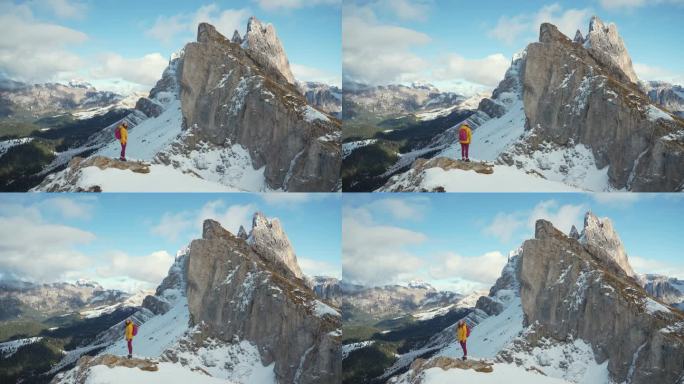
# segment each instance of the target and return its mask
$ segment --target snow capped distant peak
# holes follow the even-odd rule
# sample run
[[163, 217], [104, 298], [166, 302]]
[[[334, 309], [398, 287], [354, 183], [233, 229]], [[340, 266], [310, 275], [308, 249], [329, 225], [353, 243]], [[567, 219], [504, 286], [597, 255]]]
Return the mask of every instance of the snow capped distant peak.
[[74, 88], [79, 88], [90, 89], [94, 88], [93, 85], [86, 81], [82, 79], [73, 79], [69, 81], [68, 81], [67, 85]]
[[432, 290], [436, 290], [433, 286], [426, 282], [419, 280], [411, 280], [413, 281], [409, 281], [407, 286], [410, 288], [419, 289]]

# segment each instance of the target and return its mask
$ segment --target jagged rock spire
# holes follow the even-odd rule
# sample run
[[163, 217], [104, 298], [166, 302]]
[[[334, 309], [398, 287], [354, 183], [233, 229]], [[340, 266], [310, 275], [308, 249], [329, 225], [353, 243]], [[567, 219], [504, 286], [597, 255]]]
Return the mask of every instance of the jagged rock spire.
[[242, 46], [253, 54], [257, 62], [266, 67], [277, 71], [291, 84], [295, 84], [295, 78], [291, 71], [289, 63], [285, 51], [273, 25], [271, 24], [264, 24], [253, 16], [248, 20], [247, 31], [242, 42]]
[[253, 217], [252, 224], [252, 228], [249, 235], [249, 242], [255, 250], [267, 259], [284, 268], [288, 271], [292, 273], [298, 278], [302, 278], [303, 274], [298, 264], [296, 255], [289, 240], [282, 227], [280, 222], [277, 218], [269, 219], [261, 212], [256, 212]]
[[247, 239], [248, 237], [248, 235], [245, 229], [242, 225], [240, 225], [238, 233], [238, 237], [243, 239]]
[[575, 225], [572, 225], [569, 235], [569, 237], [573, 238], [574, 239], [579, 239], [580, 237], [580, 235]]
[[617, 264], [628, 276], [634, 276], [635, 274], [628, 260], [627, 254], [621, 240], [613, 226], [612, 220], [606, 218], [599, 218], [590, 211], [585, 214], [584, 223], [584, 227], [580, 237], [580, 241], [587, 246], [592, 247], [599, 251], [598, 253], [605, 262]]
[[583, 44], [584, 42], [584, 38], [580, 30], [578, 29], [576, 32], [575, 36], [573, 40], [576, 43]]
[[237, 30], [235, 30], [231, 40], [231, 42], [238, 44], [241, 44], [242, 42], [242, 38], [240, 34]]
[[628, 79], [634, 83], [638, 83], [638, 78], [633, 68], [631, 59], [623, 41], [618, 32], [617, 27], [614, 23], [604, 24], [598, 16], [593, 16], [590, 22], [589, 31], [584, 41], [584, 45], [598, 61], [607, 66], [621, 70]]

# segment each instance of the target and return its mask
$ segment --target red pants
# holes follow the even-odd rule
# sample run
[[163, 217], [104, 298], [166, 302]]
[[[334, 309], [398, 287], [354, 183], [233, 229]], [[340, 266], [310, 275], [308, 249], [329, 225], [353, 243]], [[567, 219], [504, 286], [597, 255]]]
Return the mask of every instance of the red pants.
[[461, 147], [462, 159], [469, 159], [468, 151], [469, 147], [469, 143], [467, 144], [461, 143]]
[[120, 157], [121, 159], [125, 159], [125, 155], [126, 145], [127, 144], [121, 143], [121, 152]]
[[129, 355], [132, 355], [132, 339], [128, 339], [130, 340], [127, 340], [128, 351]]
[[467, 357], [467, 350], [466, 341], [461, 341], [459, 342], [463, 350], [464, 356], [465, 357]]

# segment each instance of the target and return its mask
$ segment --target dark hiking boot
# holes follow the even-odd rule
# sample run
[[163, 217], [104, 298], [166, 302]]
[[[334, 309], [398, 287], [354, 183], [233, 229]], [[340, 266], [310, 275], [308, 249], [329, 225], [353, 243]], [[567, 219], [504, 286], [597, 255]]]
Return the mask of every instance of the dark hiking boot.
[[132, 359], [132, 355], [130, 354], [126, 357], [128, 357], [128, 359]]
[[463, 356], [462, 359], [463, 361], [467, 360], [467, 356]]

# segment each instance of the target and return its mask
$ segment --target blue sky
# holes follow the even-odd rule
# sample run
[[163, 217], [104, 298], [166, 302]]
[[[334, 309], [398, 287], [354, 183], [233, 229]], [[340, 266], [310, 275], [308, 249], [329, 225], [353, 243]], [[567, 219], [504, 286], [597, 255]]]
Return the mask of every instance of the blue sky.
[[681, 215], [684, 210], [684, 198], [673, 194], [501, 194], [406, 194], [345, 194], [343, 205], [343, 278], [369, 285], [381, 285], [391, 283], [404, 283], [413, 279], [425, 280], [440, 288], [464, 291], [476, 289], [488, 289], [499, 275], [509, 252], [520, 246], [524, 240], [533, 237], [535, 220], [545, 218], [567, 233], [573, 224], [581, 230], [585, 212], [590, 210], [600, 217], [610, 217], [623, 242], [633, 268], [640, 273], [660, 273], [684, 279], [684, 259], [681, 246], [684, 230], [681, 224]]
[[638, 75], [643, 79], [684, 83], [684, 52], [680, 49], [684, 28], [681, 17], [684, 12], [684, 0], [649, 1], [645, 0], [510, 1], [506, 0], [471, 1], [433, 0], [345, 0], [343, 8], [343, 23], [344, 77], [378, 84], [391, 83], [430, 82], [444, 89], [471, 92], [494, 88], [502, 78], [513, 54], [521, 50], [529, 43], [537, 40], [540, 22], [552, 22], [572, 38], [578, 28], [586, 35], [590, 17], [597, 14], [604, 22], [614, 22], [625, 42]]
[[304, 272], [311, 275], [323, 274], [341, 277], [340, 194], [237, 194], [105, 194], [94, 196], [83, 196], [72, 194], [0, 194], [0, 209], [0, 274], [36, 281], [71, 281], [81, 278], [93, 279], [108, 287], [131, 290], [141, 288], [155, 288], [166, 274], [177, 251], [201, 236], [201, 222], [207, 218], [216, 219], [232, 232], [236, 234], [240, 224], [251, 229], [251, 217], [255, 211], [261, 211], [269, 217], [279, 218], [294, 248]]
[[0, 74], [13, 78], [36, 82], [69, 80], [73, 78], [87, 80], [103, 89], [147, 91], [159, 78], [171, 54], [196, 38], [197, 23], [201, 21], [210, 22], [230, 37], [236, 28], [244, 36], [248, 18], [253, 15], [274, 25], [287, 53], [295, 76], [301, 80], [314, 80], [339, 83], [341, 74], [341, 39], [340, 0], [289, 1], [261, 0], [201, 1], [197, 0], [175, 1], [150, 0], [146, 1], [118, 0], [46, 0], [38, 1], [0, 0], [0, 21], [5, 29], [0, 39]]

